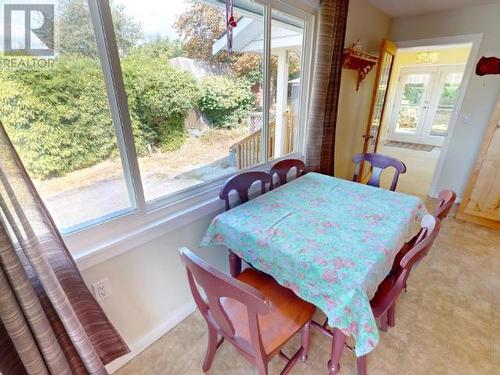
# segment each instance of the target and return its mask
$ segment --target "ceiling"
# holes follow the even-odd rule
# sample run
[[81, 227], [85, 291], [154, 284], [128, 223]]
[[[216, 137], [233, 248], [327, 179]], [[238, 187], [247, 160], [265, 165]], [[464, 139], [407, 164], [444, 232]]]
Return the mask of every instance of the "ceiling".
[[500, 0], [417, 0], [368, 0], [374, 5], [385, 12], [387, 14], [393, 17], [427, 14], [442, 11], [477, 5], [496, 3], [500, 2]]

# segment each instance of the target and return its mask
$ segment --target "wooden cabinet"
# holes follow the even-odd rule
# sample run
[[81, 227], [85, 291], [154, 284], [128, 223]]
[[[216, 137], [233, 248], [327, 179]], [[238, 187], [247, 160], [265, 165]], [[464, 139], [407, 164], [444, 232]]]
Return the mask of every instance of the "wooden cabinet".
[[473, 222], [490, 227], [500, 229], [500, 95], [499, 97], [477, 159], [472, 171], [466, 190], [457, 214], [457, 218]]

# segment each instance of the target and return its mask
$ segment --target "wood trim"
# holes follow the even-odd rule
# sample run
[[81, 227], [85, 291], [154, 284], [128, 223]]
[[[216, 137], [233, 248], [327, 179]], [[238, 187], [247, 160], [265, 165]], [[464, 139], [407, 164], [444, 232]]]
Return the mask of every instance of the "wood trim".
[[487, 155], [488, 150], [493, 139], [494, 133], [499, 125], [500, 117], [500, 94], [499, 96], [491, 117], [488, 128], [486, 132], [475, 163], [472, 170], [469, 180], [460, 205], [458, 209], [456, 217], [463, 220], [486, 226], [491, 228], [500, 229], [500, 222], [487, 218], [466, 213], [466, 209], [477, 181], [483, 162]]
[[[379, 129], [375, 141], [375, 153], [378, 145], [380, 132], [380, 126], [382, 122], [386, 107], [386, 104], [389, 87], [392, 76], [395, 56], [397, 51], [397, 47], [395, 43], [387, 39], [383, 39], [380, 50], [379, 62], [377, 68], [375, 83], [372, 90], [372, 95], [368, 120], [365, 133], [365, 139], [363, 147], [363, 153], [366, 153], [370, 142], [370, 131], [372, 126], [373, 118], [375, 111], [377, 93], [380, 83], [384, 58], [384, 54], [387, 53], [391, 54], [393, 58], [390, 68], [384, 100], [384, 104], [381, 111]], [[366, 163], [363, 162], [359, 176], [361, 180], [365, 174]]]
[[469, 222], [473, 223], [493, 229], [495, 229], [500, 230], [500, 222], [478, 216], [471, 215], [464, 212], [460, 208], [460, 207], [464, 205], [464, 203], [462, 203], [459, 207], [456, 217], [458, 219]]

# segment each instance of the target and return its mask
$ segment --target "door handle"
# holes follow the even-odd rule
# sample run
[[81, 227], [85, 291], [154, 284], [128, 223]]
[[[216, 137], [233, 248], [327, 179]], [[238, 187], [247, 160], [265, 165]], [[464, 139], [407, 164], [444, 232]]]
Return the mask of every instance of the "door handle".
[[371, 139], [375, 137], [372, 135], [363, 135], [361, 136], [365, 139]]

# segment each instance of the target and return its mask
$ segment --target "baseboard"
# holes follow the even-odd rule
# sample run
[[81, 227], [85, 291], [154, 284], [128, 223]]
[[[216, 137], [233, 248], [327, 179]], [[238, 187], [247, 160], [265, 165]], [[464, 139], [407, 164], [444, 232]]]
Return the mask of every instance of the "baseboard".
[[106, 366], [107, 372], [111, 374], [115, 372], [138, 355], [165, 334], [185, 319], [196, 310], [196, 306], [194, 301], [186, 304], [173, 311], [167, 318], [167, 319], [157, 326], [136, 342], [129, 345], [131, 352], [124, 356], [117, 359]]

